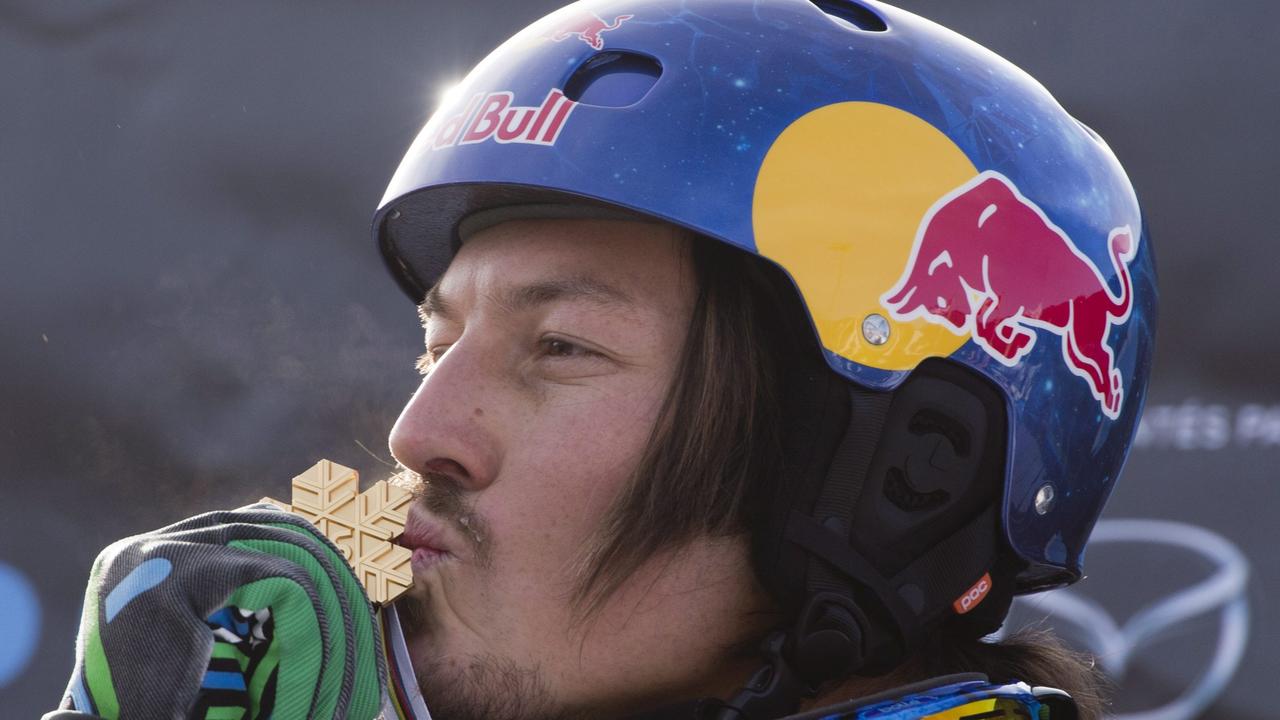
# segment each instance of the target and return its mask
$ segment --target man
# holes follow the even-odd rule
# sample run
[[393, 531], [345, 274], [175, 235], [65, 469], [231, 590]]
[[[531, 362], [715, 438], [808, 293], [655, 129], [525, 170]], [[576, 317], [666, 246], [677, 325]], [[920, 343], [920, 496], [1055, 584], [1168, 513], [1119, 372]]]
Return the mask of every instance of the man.
[[[502, 45], [454, 90], [408, 152], [373, 222], [380, 252], [425, 322], [424, 380], [392, 432], [391, 448], [418, 497], [401, 543], [413, 551], [414, 586], [383, 625], [391, 663], [371, 649], [368, 607], [346, 588], [345, 567], [295, 526], [261, 508], [205, 517], [111, 547], [95, 568], [68, 709], [168, 708], [127, 672], [105, 672], [148, 653], [126, 616], [172, 618], [198, 636], [206, 620], [241, 654], [174, 641], [189, 691], [173, 716], [213, 717], [243, 695], [242, 715], [371, 717], [382, 681], [391, 681], [383, 712], [444, 718], [803, 717], [1070, 717], [1072, 702], [1042, 684], [1073, 690], [1084, 718], [1098, 713], [1087, 667], [1046, 640], [998, 645], [979, 640], [1000, 626], [1013, 596], [1078, 580], [1083, 546], [1132, 442], [1148, 374], [1156, 301], [1151, 250], [1132, 187], [1106, 145], [1015, 67], [924, 20], [881, 4], [851, 0], [764, 0], [751, 2], [581, 2], [548, 16]], [[303, 567], [318, 587], [306, 596], [333, 613], [284, 613]], [[312, 547], [315, 563], [296, 561], [290, 541]], [[246, 526], [270, 530], [245, 547]], [[258, 582], [293, 581], [255, 594]]]

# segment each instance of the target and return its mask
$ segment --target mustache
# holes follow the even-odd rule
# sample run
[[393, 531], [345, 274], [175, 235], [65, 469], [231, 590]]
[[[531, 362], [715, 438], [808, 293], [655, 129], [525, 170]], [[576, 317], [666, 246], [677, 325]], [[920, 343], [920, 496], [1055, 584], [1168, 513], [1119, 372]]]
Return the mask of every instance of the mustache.
[[487, 567], [491, 564], [493, 544], [488, 524], [476, 511], [465, 490], [457, 481], [448, 475], [432, 472], [418, 473], [400, 465], [390, 482], [409, 491], [415, 503], [419, 503], [434, 517], [453, 525], [470, 547], [476, 563], [482, 567]]

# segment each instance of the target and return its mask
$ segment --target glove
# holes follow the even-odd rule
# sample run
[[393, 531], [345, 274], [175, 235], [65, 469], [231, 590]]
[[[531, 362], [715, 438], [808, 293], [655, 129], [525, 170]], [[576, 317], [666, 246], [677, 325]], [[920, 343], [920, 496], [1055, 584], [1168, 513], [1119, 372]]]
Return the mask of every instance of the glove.
[[45, 716], [45, 720], [72, 718], [198, 718], [210, 720], [288, 720], [309, 718], [371, 720], [383, 710], [386, 671], [377, 619], [363, 589], [336, 547], [307, 521], [268, 505], [254, 505], [234, 511], [210, 513], [112, 544], [98, 556], [90, 576], [77, 643], [76, 666], [59, 710]]

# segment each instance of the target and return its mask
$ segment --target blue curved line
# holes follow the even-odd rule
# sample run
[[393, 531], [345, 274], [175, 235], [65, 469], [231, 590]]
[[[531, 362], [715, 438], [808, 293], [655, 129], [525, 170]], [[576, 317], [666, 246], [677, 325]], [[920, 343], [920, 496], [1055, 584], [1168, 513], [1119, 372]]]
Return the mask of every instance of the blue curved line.
[[104, 604], [106, 621], [110, 623], [126, 605], [142, 593], [155, 587], [165, 580], [172, 573], [172, 563], [166, 558], [153, 558], [142, 563], [127, 575], [107, 596]]
[[94, 713], [97, 709], [90, 700], [88, 692], [83, 680], [83, 676], [81, 670], [77, 668], [71, 682], [69, 690], [73, 700], [73, 709], [85, 713]]
[[15, 681], [28, 668], [40, 639], [42, 619], [41, 602], [34, 586], [24, 573], [8, 563], [0, 561], [0, 639], [0, 691]]

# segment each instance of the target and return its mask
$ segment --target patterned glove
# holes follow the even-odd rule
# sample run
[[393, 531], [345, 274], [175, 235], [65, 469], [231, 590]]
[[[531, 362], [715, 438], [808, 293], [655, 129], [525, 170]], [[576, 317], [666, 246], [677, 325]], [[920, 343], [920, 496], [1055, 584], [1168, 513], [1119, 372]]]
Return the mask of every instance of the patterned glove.
[[335, 546], [305, 520], [265, 504], [207, 514], [152, 532], [115, 542], [98, 556], [90, 576], [77, 643], [76, 667], [59, 710], [45, 716], [45, 720], [80, 718], [198, 718], [206, 720], [286, 720], [310, 718], [370, 720], [382, 712], [386, 672], [377, 621], [366, 594]]

